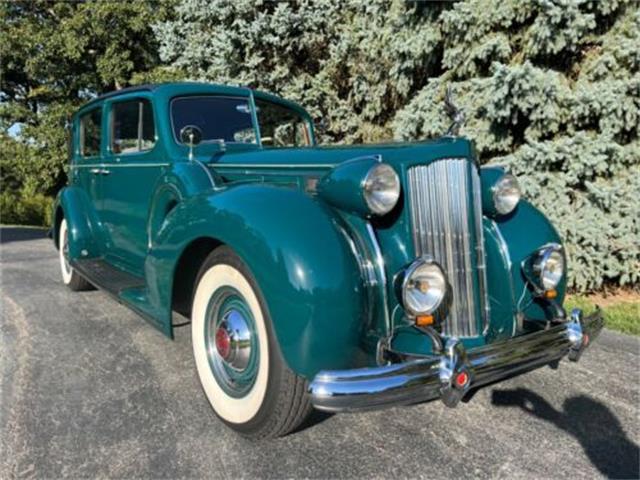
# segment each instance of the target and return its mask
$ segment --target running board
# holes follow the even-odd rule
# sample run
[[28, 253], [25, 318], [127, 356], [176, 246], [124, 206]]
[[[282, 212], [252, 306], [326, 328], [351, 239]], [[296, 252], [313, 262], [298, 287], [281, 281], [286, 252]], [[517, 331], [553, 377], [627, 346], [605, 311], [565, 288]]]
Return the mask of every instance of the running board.
[[86, 259], [72, 262], [72, 267], [76, 270], [91, 283], [98, 287], [118, 297], [123, 290], [135, 288], [144, 288], [145, 284], [144, 279], [126, 272], [114, 266], [102, 259]]
[[134, 311], [170, 338], [173, 338], [173, 330], [170, 311], [166, 311], [161, 308], [150, 303], [144, 279], [126, 272], [100, 258], [98, 259], [88, 259], [70, 262], [73, 268], [95, 286], [113, 296], [116, 300]]

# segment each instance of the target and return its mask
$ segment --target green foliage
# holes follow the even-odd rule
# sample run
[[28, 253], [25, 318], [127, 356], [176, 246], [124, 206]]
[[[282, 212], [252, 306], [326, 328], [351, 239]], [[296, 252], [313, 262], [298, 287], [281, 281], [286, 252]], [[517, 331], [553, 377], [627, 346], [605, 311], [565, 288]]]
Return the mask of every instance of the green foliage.
[[322, 0], [290, 2], [213, 1], [183, 0], [176, 8], [176, 19], [156, 25], [162, 60], [187, 73], [191, 79], [247, 85], [261, 88], [295, 100], [306, 106], [315, 118], [327, 124], [325, 140], [353, 142], [371, 140], [391, 133], [389, 121], [397, 109], [406, 103], [418, 86], [422, 85], [431, 71], [438, 71], [437, 50], [441, 40], [439, 30], [433, 21], [442, 7], [425, 8], [418, 4], [374, 2]]
[[[154, 71], [159, 62], [155, 38], [150, 26], [155, 21], [162, 20], [169, 12], [168, 6], [161, 1], [129, 2], [74, 2], [16, 1], [0, 3], [0, 58], [2, 74], [0, 88], [0, 181], [3, 192], [3, 221], [30, 223], [44, 218], [38, 211], [39, 201], [31, 202], [33, 192], [51, 196], [64, 184], [67, 153], [66, 122], [75, 109], [93, 95], [120, 88], [144, 78], [146, 72]], [[7, 134], [13, 125], [21, 125], [19, 136]]]
[[31, 194], [26, 192], [18, 193], [13, 193], [10, 191], [3, 191], [0, 195], [0, 222], [3, 224], [14, 224], [44, 226], [51, 225], [53, 201], [52, 197], [43, 195], [39, 193]]
[[[638, 54], [640, 50], [640, 13], [636, 6], [620, 2], [605, 9], [601, 3], [577, 2], [496, 2], [489, 7], [486, 1], [458, 3], [442, 16], [443, 31], [448, 33], [443, 58], [449, 69], [439, 77], [432, 79], [396, 117], [394, 123], [397, 139], [407, 139], [436, 134], [448, 122], [438, 104], [447, 83], [452, 82], [458, 100], [468, 119], [465, 134], [475, 140], [483, 162], [502, 163], [520, 177], [525, 194], [551, 218], [566, 241], [572, 273], [571, 286], [580, 291], [596, 289], [608, 281], [624, 285], [640, 282], [640, 144], [638, 140], [638, 126], [640, 122], [640, 82]], [[490, 49], [487, 44], [501, 46]]]
[[[636, 293], [634, 298], [608, 302], [603, 308], [606, 328], [618, 331], [623, 333], [640, 336], [640, 296]], [[571, 295], [566, 299], [565, 306], [567, 309], [580, 308], [588, 314], [594, 311], [598, 302], [589, 296], [579, 295]]]
[[468, 120], [463, 133], [474, 140], [483, 163], [503, 163], [520, 176], [525, 195], [550, 216], [566, 241], [572, 272], [570, 286], [581, 291], [600, 288], [604, 282], [624, 285], [640, 282], [640, 159], [638, 139], [640, 112], [640, 16], [637, 3], [624, 0], [601, 2], [581, 0], [470, 0], [453, 3], [330, 1], [303, 1], [276, 3], [182, 0], [176, 8], [176, 17], [155, 26], [162, 59], [194, 79], [245, 84], [270, 91], [298, 101], [327, 124], [324, 141], [355, 142], [376, 140], [393, 135], [398, 141], [440, 136], [450, 124], [441, 105], [445, 88], [449, 83]]
[[[334, 142], [364, 142], [385, 139], [412, 140], [441, 135], [450, 124], [441, 105], [445, 87], [451, 83], [456, 100], [468, 118], [462, 133], [475, 141], [482, 163], [504, 163], [519, 176], [526, 196], [551, 217], [567, 244], [572, 271], [571, 286], [580, 291], [600, 288], [603, 283], [631, 284], [640, 282], [640, 149], [638, 137], [640, 118], [640, 10], [632, 0], [469, 0], [457, 2], [415, 2], [376, 0], [299, 0], [281, 3], [246, 0], [148, 0], [135, 2], [69, 2], [21, 1], [0, 3], [0, 59], [2, 71], [0, 94], [0, 174], [3, 222], [17, 210], [18, 200], [54, 193], [65, 181], [66, 140], [63, 127], [70, 113], [90, 96], [131, 84], [186, 79], [242, 84], [274, 92], [303, 104], [325, 126], [322, 140]], [[17, 139], [6, 133], [16, 122], [23, 126]]]

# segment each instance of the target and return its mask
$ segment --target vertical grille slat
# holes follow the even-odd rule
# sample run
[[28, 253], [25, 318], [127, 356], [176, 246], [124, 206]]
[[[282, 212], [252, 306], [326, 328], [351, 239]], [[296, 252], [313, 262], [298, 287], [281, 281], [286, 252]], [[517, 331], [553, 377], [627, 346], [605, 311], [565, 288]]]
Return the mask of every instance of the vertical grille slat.
[[442, 159], [427, 165], [413, 167], [408, 170], [408, 186], [415, 251], [417, 255], [430, 254], [443, 267], [452, 288], [452, 302], [443, 326], [443, 333], [460, 337], [475, 336], [482, 333], [488, 321], [488, 303], [486, 297], [486, 279], [479, 175], [476, 168], [466, 159]]

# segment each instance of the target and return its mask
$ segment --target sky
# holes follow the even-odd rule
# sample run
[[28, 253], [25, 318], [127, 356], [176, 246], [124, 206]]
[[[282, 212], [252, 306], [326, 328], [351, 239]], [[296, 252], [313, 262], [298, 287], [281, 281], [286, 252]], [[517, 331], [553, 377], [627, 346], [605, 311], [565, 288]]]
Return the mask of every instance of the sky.
[[22, 128], [22, 124], [18, 123], [14, 123], [7, 131], [8, 135], [14, 138], [18, 137]]

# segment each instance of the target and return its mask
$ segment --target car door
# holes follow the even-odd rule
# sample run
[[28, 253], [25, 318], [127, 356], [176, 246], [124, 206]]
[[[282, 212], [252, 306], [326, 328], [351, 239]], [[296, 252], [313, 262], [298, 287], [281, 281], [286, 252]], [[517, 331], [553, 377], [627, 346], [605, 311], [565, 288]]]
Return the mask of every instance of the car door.
[[152, 197], [156, 184], [164, 169], [168, 164], [157, 141], [153, 106], [150, 95], [123, 96], [108, 102], [108, 138], [106, 151], [104, 156], [102, 182], [102, 213], [101, 218], [111, 240], [111, 246], [108, 250], [108, 260], [133, 274], [142, 275], [144, 262], [148, 247], [147, 224]]

